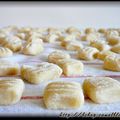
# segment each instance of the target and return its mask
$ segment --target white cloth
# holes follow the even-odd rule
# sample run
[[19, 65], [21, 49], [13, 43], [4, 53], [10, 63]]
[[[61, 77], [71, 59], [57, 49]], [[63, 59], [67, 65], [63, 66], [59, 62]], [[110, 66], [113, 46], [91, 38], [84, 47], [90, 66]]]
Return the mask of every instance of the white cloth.
[[[38, 85], [28, 84], [30, 83], [25, 82], [25, 90], [22, 97], [21, 101], [14, 105], [8, 106], [0, 106], [0, 116], [5, 115], [20, 115], [25, 116], [23, 115], [38, 116], [51, 116], [55, 115], [59, 116], [61, 112], [69, 113], [73, 114], [71, 113], [79, 112], [77, 113], [84, 112], [103, 113], [108, 112], [106, 113], [115, 112], [120, 112], [120, 101], [119, 103], [105, 104], [96, 104], [91, 101], [88, 99], [85, 100], [85, 104], [81, 108], [73, 110], [50, 110], [46, 109], [43, 102], [43, 99], [40, 97], [43, 96], [43, 92], [45, 87], [49, 82], [56, 81], [74, 81], [82, 83], [84, 79], [88, 76], [112, 76], [112, 74], [114, 78], [120, 80], [120, 72], [115, 72], [103, 70], [102, 65], [103, 64], [101, 61], [97, 60], [93, 61], [83, 61], [85, 67], [83, 75], [80, 77], [66, 77], [62, 76], [62, 77], [56, 80], [50, 80], [46, 82], [43, 82]], [[39, 56], [27, 56], [20, 54], [15, 54], [14, 56], [7, 58], [0, 58], [8, 60], [15, 61], [21, 64], [32, 64], [38, 62], [47, 61], [47, 55], [51, 52], [57, 49], [60, 49], [60, 47], [56, 45], [52, 44], [47, 44], [47, 43], [44, 45], [45, 49], [43, 53], [42, 54], [41, 52]], [[69, 52], [74, 59], [75, 57], [75, 52]], [[67, 51], [63, 49], [61, 49], [64, 51]]]

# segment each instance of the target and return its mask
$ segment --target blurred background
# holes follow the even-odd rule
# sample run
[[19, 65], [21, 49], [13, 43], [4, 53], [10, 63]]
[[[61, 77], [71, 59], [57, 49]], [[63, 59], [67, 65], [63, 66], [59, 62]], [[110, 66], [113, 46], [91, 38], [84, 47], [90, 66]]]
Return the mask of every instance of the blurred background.
[[39, 27], [48, 27], [52, 26], [59, 27], [63, 27], [74, 26], [79, 28], [92, 27], [98, 28], [99, 27], [109, 27], [120, 28], [120, 2], [0, 2], [0, 27], [6, 26], [9, 25], [28, 26]]

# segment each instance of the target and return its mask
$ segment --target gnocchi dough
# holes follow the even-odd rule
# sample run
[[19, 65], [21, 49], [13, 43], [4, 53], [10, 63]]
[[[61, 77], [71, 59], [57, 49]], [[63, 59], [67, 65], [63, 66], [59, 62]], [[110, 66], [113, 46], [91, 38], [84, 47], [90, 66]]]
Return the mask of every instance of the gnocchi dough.
[[96, 58], [99, 51], [99, 50], [93, 47], [85, 47], [79, 51], [78, 52], [77, 54], [78, 58], [85, 60], [94, 60]]
[[107, 41], [101, 41], [103, 40], [100, 41], [99, 39], [98, 41], [94, 41], [90, 42], [90, 46], [97, 48], [99, 51], [108, 50], [110, 49], [110, 46], [105, 42]]
[[49, 109], [73, 109], [81, 107], [84, 103], [84, 97], [82, 89], [80, 84], [76, 82], [51, 82], [53, 83], [49, 83], [45, 89], [44, 92], [43, 98], [45, 106]]
[[116, 53], [120, 54], [120, 44], [118, 44], [116, 45], [111, 48], [111, 52], [112, 51]]
[[6, 57], [14, 55], [13, 54], [13, 52], [8, 48], [0, 47], [0, 57]]
[[83, 44], [81, 42], [77, 41], [63, 41], [61, 42], [61, 46], [63, 46], [66, 50], [77, 51], [82, 49], [83, 48]]
[[42, 44], [38, 42], [28, 42], [25, 46], [22, 51], [24, 53], [22, 54], [29, 55], [37, 55], [41, 52], [44, 50], [42, 49], [44, 49]]
[[97, 58], [101, 60], [104, 60], [107, 56], [112, 55], [113, 55], [117, 54], [109, 50], [104, 50], [106, 51], [102, 51], [97, 54]]
[[111, 55], [109, 56], [108, 56], [105, 58], [103, 68], [107, 70], [116, 71], [120, 72], [120, 57], [117, 55]]
[[10, 105], [15, 104], [20, 101], [22, 95], [25, 87], [23, 80], [14, 78], [4, 78], [0, 79], [0, 105]]
[[120, 82], [117, 81], [117, 80], [107, 77], [90, 77], [92, 78], [88, 78], [84, 80], [83, 87], [84, 92], [86, 96], [90, 98], [93, 102], [100, 104], [105, 103], [111, 103], [120, 101]]
[[83, 72], [84, 66], [82, 62], [78, 60], [72, 59], [61, 59], [59, 60], [58, 60], [56, 64], [60, 66], [62, 68], [63, 72], [64, 75], [69, 76], [78, 76], [82, 74]]
[[12, 62], [10, 62], [6, 60], [0, 60], [0, 76], [5, 76], [14, 75], [18, 75], [20, 71], [20, 67], [18, 63]]
[[48, 58], [48, 62], [56, 64], [55, 63], [60, 59], [67, 59], [71, 58], [69, 54], [62, 51], [53, 51], [53, 52], [49, 54]]
[[42, 63], [41, 63], [35, 66], [25, 65], [24, 64], [21, 68], [21, 77], [25, 80], [29, 82], [34, 84], [38, 84], [42, 82], [42, 81], [51, 80], [55, 79], [60, 77], [62, 73], [62, 69], [58, 66], [54, 64], [45, 62], [44, 62]]

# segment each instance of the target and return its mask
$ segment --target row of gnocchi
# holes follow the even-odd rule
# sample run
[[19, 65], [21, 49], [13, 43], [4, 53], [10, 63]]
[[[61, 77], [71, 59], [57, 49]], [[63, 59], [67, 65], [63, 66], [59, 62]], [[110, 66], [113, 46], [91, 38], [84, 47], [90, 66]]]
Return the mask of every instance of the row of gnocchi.
[[61, 46], [63, 46], [68, 50], [79, 50], [83, 48], [82, 41], [82, 40], [85, 41], [90, 42], [90, 46], [97, 48], [100, 51], [107, 50], [111, 49], [110, 50], [117, 53], [120, 53], [120, 35], [119, 37], [120, 30], [118, 29], [108, 29], [104, 30], [102, 29], [98, 30], [98, 31], [92, 28], [88, 28], [84, 31], [83, 35], [80, 30], [74, 27], [70, 27], [66, 29], [49, 28], [37, 28], [25, 27], [19, 28], [15, 26], [9, 26], [0, 29], [0, 44], [2, 47], [0, 50], [1, 56], [7, 56], [12, 55], [12, 51], [15, 52], [22, 50], [21, 52], [24, 54], [29, 55], [37, 55], [41, 52], [43, 51], [43, 42], [47, 42], [54, 43], [55, 41], [59, 41], [61, 42]]
[[[62, 30], [54, 28], [35, 28], [27, 27], [19, 28], [15, 26], [8, 26], [0, 30], [0, 56], [8, 56], [13, 54], [12, 52], [22, 51], [22, 53], [29, 55], [37, 55], [43, 51], [43, 42], [47, 42], [52, 43], [59, 41], [61, 45], [67, 50], [78, 51], [77, 56], [81, 59], [88, 60], [92, 60], [96, 58], [104, 60], [104, 69], [115, 71], [120, 71], [120, 57], [118, 56], [120, 49], [120, 29], [102, 29], [96, 30], [91, 28], [87, 28], [83, 33], [78, 29], [74, 27], [67, 28]], [[3, 96], [0, 100], [0, 105], [5, 105], [17, 103], [20, 99], [24, 90], [25, 86], [23, 80], [28, 82], [34, 84], [38, 84], [44, 81], [49, 80], [56, 79], [60, 77], [62, 73], [67, 76], [80, 76], [84, 70], [84, 64], [79, 60], [72, 59], [70, 55], [61, 51], [55, 51], [50, 53], [48, 57], [48, 62], [45, 62], [34, 65], [24, 65], [23, 64], [21, 68], [17, 63], [11, 63], [8, 61], [0, 61], [0, 76], [17, 75], [20, 73], [20, 77], [24, 80], [11, 78], [3, 80], [0, 80], [0, 94]], [[77, 82], [53, 82], [47, 85], [44, 91], [43, 100], [47, 108], [54, 109], [61, 109], [78, 108], [84, 104], [85, 96], [89, 97], [93, 102], [98, 103], [107, 103], [116, 102], [120, 101], [120, 97], [118, 93], [120, 92], [120, 83], [116, 80], [106, 77], [97, 78], [92, 77], [84, 80], [83, 87]], [[85, 41], [86, 43], [90, 42], [90, 46], [85, 46], [81, 43]], [[110, 99], [112, 97], [115, 99]], [[113, 93], [111, 96], [111, 92]]]
[[[32, 83], [37, 84], [41, 82], [41, 81], [53, 79], [60, 77], [62, 73], [66, 76], [78, 76], [82, 75], [82, 74], [84, 70], [84, 64], [79, 60], [74, 59], [67, 53], [60, 51], [54, 51], [48, 55], [48, 62], [44, 62], [35, 64], [33, 65], [22, 65], [21, 69], [19, 65], [20, 64], [9, 62], [10, 61], [1, 60], [0, 63], [0, 76], [18, 75], [21, 70], [21, 77], [26, 80]], [[110, 55], [106, 57], [103, 64], [104, 69], [115, 71], [120, 71], [120, 57], [112, 55]]]
[[[91, 47], [87, 47], [79, 51], [78, 52], [77, 54], [78, 58], [85, 60], [93, 60], [94, 58], [95, 57], [99, 59], [104, 60], [103, 67], [103, 68], [107, 70], [120, 72], [120, 56], [116, 55], [109, 51], [107, 51], [97, 52], [99, 51], [95, 48]], [[63, 69], [63, 73], [67, 76], [79, 76], [83, 71], [84, 67], [83, 63], [79, 60], [72, 59], [70, 55], [67, 53], [60, 51], [53, 51], [53, 52], [49, 54], [48, 58], [48, 62], [56, 64], [62, 68]]]
[[43, 46], [42, 40], [40, 38], [39, 40], [37, 39], [33, 40], [35, 41], [31, 40], [30, 42], [30, 40], [25, 43], [25, 46], [22, 42], [18, 37], [12, 36], [7, 36], [3, 38], [0, 38], [0, 46], [1, 44], [0, 49], [0, 57], [8, 57], [13, 55], [13, 52], [17, 52], [19, 51], [24, 54], [27, 55], [36, 55], [43, 51], [44, 47]]
[[65, 49], [71, 51], [79, 51], [87, 47], [92, 47], [98, 49], [96, 50], [101, 52], [102, 51], [111, 51], [109, 52], [116, 54], [114, 53], [119, 54], [120, 54], [120, 44], [117, 44], [113, 46], [108, 45], [106, 41], [100, 40], [102, 41], [99, 40], [90, 42], [90, 44], [88, 45], [83, 45], [82, 42], [75, 40], [74, 41], [72, 40], [70, 41], [63, 41], [60, 43], [60, 47], [61, 46]]
[[[120, 82], [114, 79], [107, 77], [98, 77], [100, 78], [95, 77], [85, 78], [82, 87], [80, 83], [76, 82], [62, 82], [64, 81], [58, 82], [52, 82], [47, 85], [44, 90], [43, 97], [43, 102], [47, 109], [73, 109], [80, 108], [85, 102], [85, 98], [87, 97], [97, 104], [102, 104], [109, 103], [120, 102], [120, 94], [119, 96], [120, 88]], [[0, 93], [1, 97], [0, 101], [0, 105], [10, 105], [15, 104], [20, 101], [22, 95], [24, 91], [25, 87], [24, 83], [22, 79], [8, 78], [9, 79], [4, 79], [0, 80]]]

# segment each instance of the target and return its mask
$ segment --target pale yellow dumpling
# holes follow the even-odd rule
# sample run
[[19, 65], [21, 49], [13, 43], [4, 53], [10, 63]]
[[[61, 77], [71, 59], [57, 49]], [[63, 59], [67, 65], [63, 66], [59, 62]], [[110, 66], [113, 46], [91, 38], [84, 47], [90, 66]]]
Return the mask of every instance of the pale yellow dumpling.
[[83, 48], [83, 44], [81, 42], [77, 41], [63, 41], [61, 42], [61, 46], [63, 46], [66, 50], [77, 51], [82, 49]]
[[86, 28], [85, 31], [86, 34], [95, 33], [96, 31], [96, 29], [94, 28]]
[[104, 50], [106, 51], [102, 51], [97, 54], [97, 58], [101, 60], [104, 60], [107, 56], [112, 55], [113, 55], [117, 54], [109, 50]]
[[76, 35], [72, 34], [68, 35], [59, 37], [59, 41], [71, 41], [76, 40]]
[[99, 41], [94, 41], [90, 42], [90, 46], [97, 48], [99, 51], [108, 50], [110, 49], [110, 47], [107, 43], [106, 41], [98, 40]]
[[20, 67], [18, 63], [12, 62], [7, 61], [9, 60], [0, 60], [0, 76], [9, 76], [18, 75], [20, 71]]
[[1, 47], [0, 48], [0, 57], [6, 57], [14, 55], [13, 54], [13, 53], [9, 48]]
[[108, 56], [105, 58], [103, 68], [107, 70], [113, 71], [117, 71], [120, 72], [120, 57], [117, 55], [112, 55]]
[[2, 46], [6, 47], [10, 49], [14, 52], [20, 51], [22, 47], [22, 43], [21, 39], [17, 38], [19, 37], [13, 36], [8, 36], [5, 38], [4, 39], [2, 43], [1, 42]]
[[77, 55], [79, 59], [86, 60], [94, 60], [97, 56], [97, 52], [98, 54], [99, 50], [93, 47], [84, 47], [84, 48], [79, 51], [78, 51]]
[[84, 67], [83, 63], [81, 61], [73, 59], [61, 59], [57, 61], [56, 64], [62, 68], [63, 72], [64, 75], [69, 76], [79, 76], [83, 73]]
[[62, 73], [62, 69], [58, 66], [54, 64], [45, 62], [43, 62], [36, 65], [37, 66], [27, 65], [23, 65], [21, 68], [21, 77], [25, 80], [29, 82], [34, 84], [38, 84], [44, 81], [56, 79], [60, 77]]
[[81, 33], [79, 29], [75, 27], [70, 27], [66, 29], [66, 32], [70, 34], [73, 33], [79, 33], [80, 34]]
[[109, 29], [108, 29], [105, 34], [106, 37], [119, 36], [119, 32], [117, 30]]
[[101, 35], [98, 33], [90, 33], [84, 36], [82, 36], [81, 40], [86, 41], [95, 41], [99, 40]]
[[81, 83], [73, 82], [51, 82], [53, 83], [49, 83], [46, 88], [45, 88], [43, 97], [44, 103], [48, 110], [49, 109], [75, 109], [81, 107], [84, 103], [84, 97], [81, 85], [79, 84]]
[[56, 63], [58, 60], [63, 59], [67, 59], [71, 58], [69, 54], [65, 52], [58, 50], [60, 51], [54, 51], [48, 55], [48, 62], [52, 63]]
[[24, 47], [22, 51], [23, 54], [28, 55], [37, 55], [43, 51], [44, 50], [43, 45], [39, 42], [28, 42]]
[[58, 41], [56, 40], [60, 37], [58, 35], [54, 34], [50, 34], [46, 35], [44, 39], [43, 38], [44, 42], [53, 43], [56, 41]]
[[111, 52], [112, 51], [116, 53], [120, 54], [120, 44], [118, 44], [116, 45], [111, 48]]
[[104, 28], [100, 28], [99, 30], [98, 28], [98, 32], [104, 34], [106, 34], [107, 30], [107, 29]]
[[0, 81], [0, 105], [10, 105], [15, 104], [20, 101], [22, 95], [25, 87], [23, 80], [14, 78], [1, 78]]
[[84, 94], [88, 97], [94, 102], [100, 104], [104, 103], [108, 103], [119, 102], [120, 100], [120, 82], [114, 79], [107, 77], [89, 77], [91, 78], [86, 78], [84, 81], [83, 86]]
[[108, 37], [107, 40], [110, 45], [116, 45], [120, 43], [120, 37], [118, 36], [110, 36], [112, 37]]

